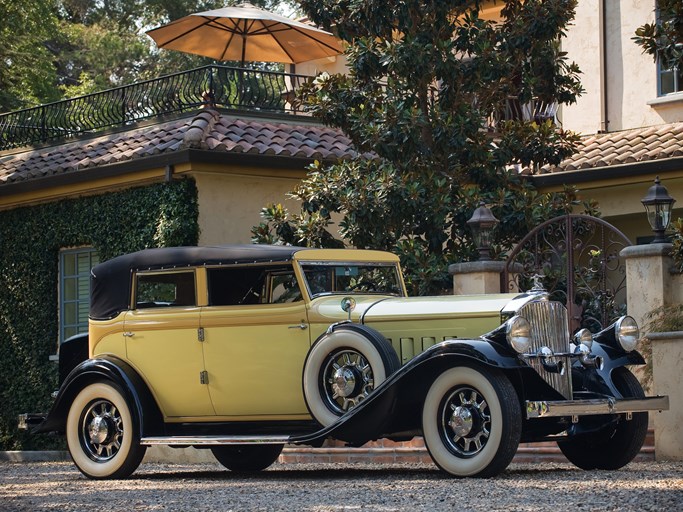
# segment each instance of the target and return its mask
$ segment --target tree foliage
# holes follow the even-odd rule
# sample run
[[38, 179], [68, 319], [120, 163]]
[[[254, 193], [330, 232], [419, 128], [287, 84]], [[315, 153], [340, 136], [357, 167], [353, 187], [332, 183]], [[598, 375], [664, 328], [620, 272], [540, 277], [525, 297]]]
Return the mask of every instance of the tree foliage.
[[637, 29], [633, 40], [642, 47], [644, 52], [653, 56], [655, 60], [659, 59], [665, 68], [681, 67], [683, 63], [683, 3], [679, 0], [658, 0], [657, 4], [658, 16], [657, 22], [644, 24]]
[[343, 129], [359, 152], [357, 158], [328, 167], [314, 165], [305, 181], [291, 194], [302, 202], [302, 213], [273, 229], [272, 207], [264, 211], [264, 223], [254, 228], [255, 241], [276, 240], [278, 231], [295, 235], [291, 242], [312, 244], [324, 241], [321, 235], [312, 236], [298, 226], [316, 217], [315, 227], [329, 227], [335, 214], [339, 216], [339, 233], [352, 246], [393, 250], [400, 253], [414, 292], [432, 292], [447, 284], [446, 263], [473, 259], [476, 250], [465, 223], [481, 200], [490, 206], [501, 222], [496, 232], [494, 254], [501, 255], [536, 223], [569, 210], [578, 202], [574, 191], [541, 196], [520, 176], [519, 169], [558, 163], [572, 152], [577, 136], [554, 126], [551, 106], [572, 103], [582, 91], [577, 68], [560, 49], [559, 40], [574, 14], [575, 0], [510, 0], [502, 3], [500, 23], [479, 17], [480, 1], [406, 0], [387, 3], [383, 0], [303, 0], [302, 5], [312, 20], [328, 29], [333, 29], [348, 43], [349, 74], [318, 77], [301, 93], [304, 106], [328, 125]]
[[[149, 29], [172, 21], [188, 14], [235, 4], [237, 0], [89, 0], [0, 0], [0, 8], [4, 15], [0, 23], [0, 112], [10, 111], [128, 84], [213, 63], [211, 59], [174, 51], [159, 50], [144, 32]], [[251, 0], [254, 4], [273, 9], [280, 3], [276, 0]]]

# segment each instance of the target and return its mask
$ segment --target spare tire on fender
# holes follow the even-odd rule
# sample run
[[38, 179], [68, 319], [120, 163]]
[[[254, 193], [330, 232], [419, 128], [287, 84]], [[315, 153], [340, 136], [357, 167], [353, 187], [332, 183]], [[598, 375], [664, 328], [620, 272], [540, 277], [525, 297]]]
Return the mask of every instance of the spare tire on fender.
[[327, 426], [333, 423], [341, 416], [358, 405], [373, 390], [401, 366], [399, 358], [388, 340], [377, 331], [365, 325], [351, 323], [339, 324], [318, 338], [309, 352], [304, 365], [303, 376], [303, 388], [306, 404], [313, 418], [323, 426]]

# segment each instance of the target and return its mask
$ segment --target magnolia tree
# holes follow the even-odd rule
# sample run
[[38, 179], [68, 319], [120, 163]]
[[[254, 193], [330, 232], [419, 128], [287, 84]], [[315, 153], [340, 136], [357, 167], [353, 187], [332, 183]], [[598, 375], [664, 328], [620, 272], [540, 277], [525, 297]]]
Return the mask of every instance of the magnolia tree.
[[[558, 163], [572, 152], [577, 136], [556, 126], [553, 115], [558, 105], [573, 103], [582, 90], [576, 64], [568, 62], [559, 42], [574, 15], [576, 0], [515, 0], [497, 2], [502, 8], [497, 22], [479, 17], [483, 2], [455, 0], [363, 0], [304, 0], [300, 3], [313, 22], [336, 33], [347, 45], [348, 74], [320, 75], [300, 92], [305, 108], [327, 125], [340, 128], [351, 138], [359, 156], [330, 166], [315, 163], [292, 196], [301, 201], [301, 211], [291, 215], [278, 204], [263, 209], [264, 222], [253, 228], [254, 242], [326, 246], [343, 245], [390, 250], [400, 255], [412, 293], [432, 293], [448, 285], [447, 264], [472, 259], [476, 253], [466, 222], [481, 201], [486, 203], [501, 222], [494, 234], [493, 254], [499, 257], [540, 221], [568, 211], [577, 203], [575, 191], [539, 195], [520, 171]], [[331, 216], [339, 220], [337, 228], [343, 242], [330, 236]]]

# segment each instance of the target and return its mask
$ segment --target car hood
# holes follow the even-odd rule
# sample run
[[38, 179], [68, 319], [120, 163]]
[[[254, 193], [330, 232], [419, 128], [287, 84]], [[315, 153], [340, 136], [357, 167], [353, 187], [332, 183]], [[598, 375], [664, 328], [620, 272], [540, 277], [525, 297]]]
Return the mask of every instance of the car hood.
[[[370, 324], [400, 320], [415, 320], [469, 318], [499, 318], [501, 310], [519, 294], [509, 294], [445, 296], [419, 297], [396, 297], [361, 295], [348, 295], [356, 300], [356, 306], [350, 318], [355, 322]], [[311, 309], [320, 320], [332, 322], [348, 319], [348, 315], [341, 308], [342, 295], [332, 295], [317, 298], [313, 300]]]

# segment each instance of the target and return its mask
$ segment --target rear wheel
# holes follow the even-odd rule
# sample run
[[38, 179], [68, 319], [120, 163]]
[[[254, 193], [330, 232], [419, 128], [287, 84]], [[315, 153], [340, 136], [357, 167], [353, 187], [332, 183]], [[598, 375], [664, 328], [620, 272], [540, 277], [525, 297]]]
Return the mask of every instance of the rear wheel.
[[238, 445], [216, 446], [211, 448], [212, 453], [221, 465], [234, 472], [256, 472], [265, 469], [274, 463], [278, 458], [283, 449], [284, 445], [280, 444], [261, 444], [257, 445]]
[[127, 477], [138, 467], [146, 451], [146, 447], [141, 445], [139, 434], [133, 421], [130, 409], [119, 388], [112, 384], [100, 382], [88, 385], [76, 397], [72, 404], [67, 418], [66, 431], [67, 444], [73, 461], [82, 473], [91, 479], [114, 479]]
[[522, 424], [521, 409], [514, 387], [504, 375], [495, 369], [466, 366], [460, 366], [445, 371], [432, 383], [424, 402], [422, 417], [424, 441], [433, 460], [441, 469], [456, 477], [491, 477], [501, 472], [508, 466], [515, 454], [520, 441]]
[[[625, 415], [620, 416], [617, 423], [601, 431], [582, 435], [558, 443], [559, 448], [569, 461], [578, 467], [587, 470], [597, 469], [610, 470], [618, 469], [626, 465], [634, 459], [642, 447], [647, 434], [648, 418], [648, 412], [633, 413], [631, 420], [627, 420]], [[642, 387], [636, 377], [625, 367], [613, 369], [612, 376], [613, 382], [624, 398], [641, 398], [645, 396]]]

